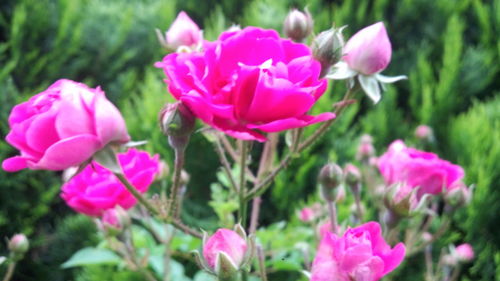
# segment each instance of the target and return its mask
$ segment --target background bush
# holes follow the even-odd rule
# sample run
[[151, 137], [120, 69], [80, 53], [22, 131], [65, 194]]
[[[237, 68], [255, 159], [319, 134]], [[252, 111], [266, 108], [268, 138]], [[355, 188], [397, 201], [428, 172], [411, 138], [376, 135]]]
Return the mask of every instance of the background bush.
[[[353, 159], [358, 137], [365, 132], [373, 135], [379, 154], [393, 139], [404, 138], [411, 142], [413, 129], [421, 123], [434, 127], [437, 142], [433, 150], [443, 157], [464, 166], [467, 174], [466, 183], [477, 185], [473, 203], [465, 210], [456, 215], [452, 230], [444, 240], [449, 243], [471, 242], [478, 256], [473, 264], [462, 271], [462, 280], [500, 280], [500, 233], [498, 228], [500, 209], [500, 123], [499, 74], [500, 48], [500, 0], [404, 0], [398, 1], [380, 0], [312, 1], [289, 0], [156, 1], [150, 0], [3, 0], [0, 4], [0, 131], [3, 139], [8, 131], [7, 118], [11, 107], [63, 77], [81, 81], [93, 86], [101, 85], [108, 95], [123, 111], [131, 134], [135, 140], [149, 139], [147, 148], [171, 163], [171, 152], [157, 126], [157, 112], [169, 98], [162, 80], [162, 72], [151, 65], [165, 54], [157, 43], [154, 28], [167, 29], [179, 10], [185, 10], [203, 29], [207, 39], [215, 39], [220, 32], [233, 24], [254, 25], [281, 30], [282, 21], [291, 7], [308, 7], [314, 17], [316, 33], [328, 28], [334, 23], [338, 26], [348, 24], [346, 38], [364, 26], [380, 20], [385, 21], [393, 46], [393, 62], [385, 73], [389, 75], [408, 74], [409, 80], [388, 89], [379, 105], [375, 106], [366, 99], [345, 111], [342, 117], [320, 142], [279, 176], [273, 188], [265, 194], [262, 216], [263, 225], [295, 217], [295, 209], [316, 198], [315, 176], [318, 170], [328, 159], [344, 163]], [[95, 230], [91, 221], [75, 214], [64, 205], [59, 196], [60, 181], [55, 173], [26, 171], [10, 174], [0, 171], [0, 234], [6, 238], [17, 232], [24, 232], [34, 239], [30, 256], [22, 262], [13, 280], [102, 280], [103, 275], [110, 280], [141, 280], [134, 274], [107, 267], [92, 267], [74, 271], [60, 269], [59, 265], [78, 249], [96, 242]], [[215, 226], [216, 216], [207, 204], [210, 194], [210, 184], [216, 181], [218, 161], [209, 144], [200, 134], [195, 134], [189, 147], [187, 169], [192, 174], [183, 219], [188, 223], [209, 229]], [[342, 97], [343, 83], [335, 83], [315, 110], [328, 110], [330, 105]], [[414, 274], [392, 275], [401, 280], [422, 280], [419, 268], [423, 258], [416, 256], [404, 266]], [[0, 155], [2, 159], [17, 153], [3, 141], [0, 145]], [[287, 277], [287, 272], [273, 277], [282, 280]], [[0, 252], [6, 251], [2, 243]]]

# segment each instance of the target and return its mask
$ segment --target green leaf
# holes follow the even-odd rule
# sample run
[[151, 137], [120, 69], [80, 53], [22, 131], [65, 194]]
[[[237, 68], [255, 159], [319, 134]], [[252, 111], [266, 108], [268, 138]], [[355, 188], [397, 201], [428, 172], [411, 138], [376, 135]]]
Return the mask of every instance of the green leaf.
[[109, 250], [105, 249], [101, 249], [89, 247], [81, 249], [77, 252], [67, 261], [60, 266], [63, 268], [68, 268], [88, 265], [105, 264], [111, 265], [117, 264], [121, 262], [121, 258], [113, 252]]

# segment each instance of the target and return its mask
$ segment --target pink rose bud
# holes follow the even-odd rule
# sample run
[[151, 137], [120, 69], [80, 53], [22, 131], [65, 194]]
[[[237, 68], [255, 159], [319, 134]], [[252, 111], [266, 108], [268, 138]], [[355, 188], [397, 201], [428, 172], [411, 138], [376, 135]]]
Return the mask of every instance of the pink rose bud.
[[[136, 199], [123, 185], [113, 173], [94, 161], [81, 172], [63, 185], [61, 196], [71, 208], [78, 212], [91, 216], [98, 217], [103, 215], [105, 211], [119, 206], [124, 209], [129, 209], [136, 204]], [[141, 193], [146, 192], [159, 171], [159, 164], [158, 155], [151, 157], [147, 152], [139, 151], [135, 149], [130, 149], [124, 153], [118, 153], [118, 160], [125, 176], [132, 185]]]
[[128, 213], [124, 209], [119, 206], [115, 208], [104, 211], [101, 219], [100, 226], [105, 233], [111, 235], [116, 235], [122, 232], [126, 228], [131, 225], [131, 219]]
[[465, 243], [456, 247], [455, 252], [456, 255], [459, 261], [464, 262], [469, 262], [473, 260], [475, 255], [472, 246], [469, 244]]
[[415, 137], [420, 140], [429, 142], [433, 140], [434, 138], [433, 131], [431, 127], [424, 125], [420, 125], [416, 128], [415, 133]]
[[343, 60], [348, 64], [350, 68], [359, 72], [365, 75], [370, 75], [380, 72], [386, 68], [391, 60], [392, 50], [388, 35], [383, 22], [379, 22], [362, 29], [352, 36], [345, 45]]
[[417, 198], [416, 193], [417, 189], [415, 189], [407, 185], [403, 184], [395, 184], [386, 189], [384, 198], [384, 202], [387, 208], [399, 216], [405, 217], [411, 215], [413, 211], [418, 207], [419, 201]]
[[325, 200], [330, 201], [335, 201], [337, 196], [338, 188], [342, 182], [343, 178], [343, 172], [341, 168], [337, 164], [333, 163], [329, 163], [324, 166], [320, 171], [318, 178], [318, 182], [320, 183], [321, 187], [321, 194]]
[[285, 19], [284, 24], [284, 31], [285, 35], [296, 42], [302, 42], [311, 34], [313, 27], [313, 21], [311, 16], [309, 12], [308, 12], [306, 8], [304, 13], [296, 9], [292, 9], [289, 13]]
[[168, 47], [173, 50], [177, 50], [179, 47], [184, 46], [191, 47], [200, 44], [203, 38], [202, 32], [199, 28], [185, 12], [181, 11], [166, 33], [166, 42]]
[[294, 43], [287, 39], [282, 39], [276, 31], [250, 27], [242, 30], [222, 33], [216, 42], [206, 42], [202, 52], [182, 53], [172, 53], [154, 65], [163, 69], [167, 77], [166, 81], [170, 93], [181, 102], [198, 118], [210, 126], [235, 138], [247, 140], [267, 141], [262, 132], [276, 132], [303, 127], [335, 118], [334, 113], [326, 112], [316, 116], [307, 115], [311, 108], [326, 90], [327, 81], [319, 78], [321, 65], [312, 58], [310, 48], [304, 44]]
[[29, 247], [29, 242], [27, 238], [24, 234], [16, 234], [9, 240], [8, 244], [8, 248], [16, 259], [22, 258], [23, 255], [28, 251]]
[[324, 77], [329, 71], [331, 67], [342, 59], [343, 52], [343, 48], [345, 43], [342, 33], [343, 28], [333, 28], [322, 32], [317, 36], [315, 38], [312, 44], [313, 54], [314, 58], [321, 63], [321, 72], [320, 77]]
[[417, 192], [417, 199], [420, 201], [424, 194], [430, 194], [437, 195], [442, 193], [443, 191], [450, 190], [454, 183], [461, 180], [464, 176], [464, 172], [462, 168], [447, 161], [440, 159], [436, 154], [407, 147], [402, 140], [395, 140], [389, 147], [386, 153], [381, 156], [378, 161], [378, 167], [387, 185], [391, 185], [397, 183], [403, 183], [407, 185], [411, 188], [419, 188]]
[[370, 222], [363, 225], [353, 228], [348, 229], [341, 237], [331, 233], [326, 233], [322, 239], [312, 266], [311, 275], [311, 281], [375, 281], [379, 280], [400, 265], [404, 258], [405, 254], [405, 247], [403, 243], [399, 243], [393, 249], [386, 243], [382, 235], [380, 225], [375, 222]]
[[6, 138], [8, 143], [20, 150], [21, 154], [4, 160], [2, 164], [3, 169], [9, 172], [14, 172], [25, 168], [49, 170], [63, 170], [73, 166], [77, 166], [90, 159], [94, 153], [100, 150], [110, 143], [127, 143], [130, 138], [127, 132], [124, 120], [117, 108], [106, 98], [104, 93], [100, 88], [92, 89], [83, 84], [63, 79], [54, 83], [46, 90], [32, 97], [27, 101], [15, 106], [10, 113], [9, 120], [10, 131]]
[[[244, 238], [240, 236], [237, 232], [227, 229], [219, 229], [207, 240], [203, 246], [203, 256], [208, 266], [218, 274], [226, 274], [220, 270], [226, 269], [230, 271], [233, 270], [237, 271], [243, 263], [247, 249], [247, 244]], [[222, 264], [229, 262], [228, 266], [232, 266], [232, 268], [221, 268], [221, 256], [224, 256], [224, 261]]]
[[375, 149], [373, 145], [372, 137], [368, 135], [364, 134], [361, 138], [360, 144], [359, 144], [356, 156], [356, 160], [357, 159], [364, 162], [365, 163], [369, 162], [370, 158], [374, 156], [375, 154]]
[[316, 215], [313, 209], [308, 207], [304, 207], [306, 208], [301, 209], [299, 213], [299, 219], [304, 222], [309, 222], [313, 221], [316, 217]]
[[460, 181], [454, 182], [446, 192], [444, 198], [446, 203], [453, 208], [457, 208], [465, 206], [469, 204], [472, 198], [472, 194], [471, 189], [466, 186], [463, 182]]

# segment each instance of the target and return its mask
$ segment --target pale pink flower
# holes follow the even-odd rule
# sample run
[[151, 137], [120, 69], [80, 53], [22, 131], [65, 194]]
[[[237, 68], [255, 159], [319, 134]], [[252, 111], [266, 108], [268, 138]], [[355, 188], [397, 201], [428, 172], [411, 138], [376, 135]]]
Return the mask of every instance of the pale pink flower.
[[334, 113], [323, 113], [317, 116], [307, 115], [316, 100], [326, 91], [326, 80], [319, 80], [320, 64], [311, 57], [311, 52], [308, 46], [280, 38], [275, 30], [266, 30], [254, 27], [248, 27], [239, 31], [223, 32], [216, 42], [205, 42], [203, 52], [181, 53], [170, 54], [154, 65], [163, 69], [167, 77], [168, 88], [172, 95], [188, 107], [194, 115], [209, 125], [238, 139], [265, 141], [266, 139], [261, 132], [275, 132], [302, 127], [334, 118]]
[[393, 249], [388, 245], [382, 236], [380, 225], [375, 222], [370, 222], [357, 227], [349, 229], [340, 237], [332, 233], [326, 233], [323, 237], [314, 260], [311, 272], [311, 281], [377, 281], [395, 269], [403, 261], [405, 254], [405, 247], [403, 243], [399, 243]]
[[219, 229], [209, 238], [203, 246], [203, 256], [208, 265], [211, 269], [215, 270], [219, 259], [219, 256], [223, 253], [230, 259], [234, 266], [237, 270], [242, 264], [247, 250], [247, 244], [244, 238], [234, 231], [227, 229]]
[[[119, 206], [126, 210], [136, 205], [136, 199], [123, 185], [113, 173], [96, 162], [92, 162], [92, 164], [87, 166], [82, 172], [75, 176], [69, 181], [63, 185], [61, 197], [65, 200], [68, 205], [76, 211], [91, 216], [101, 216], [105, 211]], [[158, 173], [160, 168], [158, 155], [151, 157], [147, 152], [139, 151], [135, 149], [129, 149], [127, 152], [118, 154], [118, 159], [125, 176], [132, 185], [141, 193], [146, 192]]]
[[24, 169], [62, 170], [82, 163], [91, 158], [93, 154], [111, 142], [124, 143], [130, 139], [122, 116], [118, 110], [105, 96], [104, 92], [99, 88], [93, 89], [83, 84], [68, 80], [60, 79], [44, 91], [32, 97], [27, 101], [15, 106], [10, 113], [9, 120], [10, 131], [6, 138], [8, 143], [20, 150], [21, 154], [4, 160], [1, 167], [7, 171], [12, 172]]
[[202, 32], [199, 28], [185, 12], [181, 11], [166, 33], [166, 43], [171, 49], [176, 50], [180, 47], [183, 46], [191, 47], [200, 44], [203, 39]]
[[475, 255], [474, 252], [474, 251], [471, 245], [467, 243], [465, 243], [456, 247], [455, 252], [456, 250], [456, 254], [459, 260], [463, 262], [468, 262], [473, 260]]
[[299, 211], [299, 219], [304, 222], [309, 222], [315, 219], [316, 217], [315, 211], [311, 208], [309, 207], [305, 207]]
[[453, 187], [455, 182], [462, 180], [464, 176], [464, 172], [462, 168], [447, 161], [440, 159], [436, 154], [419, 150], [406, 146], [402, 140], [395, 140], [389, 147], [386, 153], [379, 158], [378, 165], [379, 169], [387, 184], [390, 185], [397, 183], [405, 184], [412, 188], [419, 188], [416, 195], [419, 201], [424, 194], [432, 194], [437, 195]]

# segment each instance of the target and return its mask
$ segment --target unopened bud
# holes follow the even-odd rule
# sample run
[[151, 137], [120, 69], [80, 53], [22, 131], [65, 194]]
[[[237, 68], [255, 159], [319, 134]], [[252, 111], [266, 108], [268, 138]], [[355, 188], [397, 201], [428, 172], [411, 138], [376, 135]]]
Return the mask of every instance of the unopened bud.
[[318, 181], [321, 186], [321, 193], [324, 199], [328, 201], [335, 201], [337, 196], [337, 191], [339, 186], [342, 182], [343, 178], [343, 171], [338, 165], [333, 163], [329, 163], [322, 168], [320, 172], [318, 177]]
[[169, 174], [170, 170], [169, 166], [165, 161], [161, 160], [160, 159], [159, 166], [159, 172], [156, 174], [155, 179], [155, 180], [159, 181], [166, 178]]
[[434, 136], [432, 128], [426, 125], [420, 125], [416, 128], [415, 133], [415, 137], [420, 140], [426, 142], [433, 142], [434, 140]]
[[449, 190], [446, 191], [444, 198], [446, 203], [450, 206], [454, 208], [457, 208], [465, 206], [469, 204], [471, 200], [472, 195], [470, 189], [462, 182], [456, 182], [451, 186]]
[[465, 243], [460, 245], [455, 248], [455, 254], [459, 261], [462, 262], [469, 262], [473, 260], [475, 255], [472, 246], [469, 244]]
[[351, 189], [354, 194], [359, 195], [361, 187], [361, 173], [359, 169], [355, 166], [351, 164], [347, 164], [345, 167], [344, 171], [345, 175], [345, 181], [346, 183]]
[[177, 102], [172, 104], [168, 104], [161, 110], [160, 115], [160, 123], [163, 133], [169, 137], [169, 142], [172, 147], [177, 148], [182, 148], [186, 146], [190, 136], [193, 131], [195, 127], [195, 117], [191, 112], [182, 102]]
[[343, 47], [345, 43], [342, 34], [343, 27], [337, 29], [336, 28], [332, 28], [326, 31], [321, 32], [314, 40], [312, 45], [313, 57], [321, 63], [321, 72], [320, 77], [324, 77], [329, 71], [332, 66], [341, 60], [343, 53]]
[[29, 241], [25, 235], [23, 234], [16, 234], [9, 240], [8, 244], [8, 248], [13, 256], [14, 259], [18, 259], [22, 258], [29, 248]]
[[304, 13], [296, 9], [292, 9], [287, 16], [284, 22], [284, 31], [285, 35], [291, 39], [296, 42], [302, 42], [311, 34], [313, 27], [313, 21], [311, 16], [309, 12], [308, 12], [306, 8]]
[[365, 163], [369, 163], [370, 159], [375, 155], [375, 149], [373, 145], [372, 137], [366, 134], [362, 136], [357, 150], [356, 159], [364, 162]]
[[103, 232], [108, 235], [113, 236], [120, 234], [123, 230], [131, 225], [131, 219], [128, 213], [124, 209], [118, 206], [113, 209], [106, 210], [102, 217], [99, 225]]

